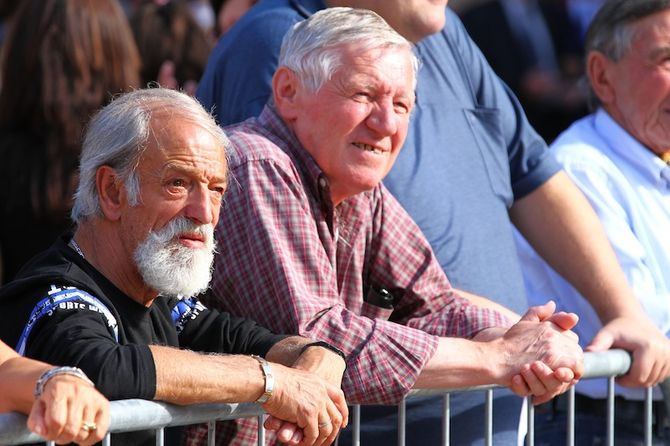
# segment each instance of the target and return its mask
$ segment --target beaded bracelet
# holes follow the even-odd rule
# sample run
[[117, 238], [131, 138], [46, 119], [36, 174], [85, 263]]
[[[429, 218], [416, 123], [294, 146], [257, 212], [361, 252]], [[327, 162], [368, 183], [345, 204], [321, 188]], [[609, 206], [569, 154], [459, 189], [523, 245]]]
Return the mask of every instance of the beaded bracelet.
[[58, 375], [70, 375], [75, 376], [94, 387], [96, 386], [94, 384], [79, 367], [66, 367], [55, 367], [48, 370], [41, 375], [36, 382], [34, 393], [35, 398], [39, 398], [42, 394], [47, 383], [50, 379]]

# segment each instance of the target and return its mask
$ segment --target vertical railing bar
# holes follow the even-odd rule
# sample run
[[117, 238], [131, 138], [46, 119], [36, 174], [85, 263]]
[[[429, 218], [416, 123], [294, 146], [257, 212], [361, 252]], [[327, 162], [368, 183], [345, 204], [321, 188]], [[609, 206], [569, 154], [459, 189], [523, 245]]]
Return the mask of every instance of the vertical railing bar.
[[46, 444], [48, 446], [55, 446], [55, 441], [47, 441]]
[[111, 446], [111, 433], [108, 432], [105, 436], [102, 443], [103, 446]]
[[534, 422], [535, 418], [534, 409], [532, 398], [532, 396], [526, 397], [527, 417], [527, 426], [526, 443], [525, 441], [526, 446], [534, 446]]
[[568, 400], [567, 403], [567, 413], [566, 436], [566, 446], [575, 446], [575, 424], [576, 408], [575, 387], [573, 386], [569, 388], [567, 395]]
[[352, 446], [360, 446], [360, 433], [361, 413], [361, 409], [360, 405], [354, 405], [353, 408], [353, 419]]
[[397, 431], [398, 443], [397, 441], [398, 446], [405, 446], [406, 429], [406, 401], [403, 397], [403, 400], [399, 403], [398, 408], [398, 422]]
[[164, 428], [158, 428], [160, 429], [156, 429], [156, 438], [155, 442], [156, 446], [164, 446]]
[[446, 393], [443, 397], [442, 434], [442, 446], [449, 446], [450, 442], [450, 394]]
[[260, 415], [257, 417], [258, 421], [258, 443], [257, 441], [258, 446], [264, 446], [265, 444], [265, 431], [263, 423], [264, 423], [264, 415]]
[[207, 444], [209, 446], [215, 446], [216, 440], [216, 420], [210, 420], [207, 424], [208, 431]]
[[652, 415], [653, 417], [652, 408], [652, 401], [653, 403], [652, 394], [653, 390], [651, 386], [645, 389], [645, 445], [646, 446], [652, 446]]
[[493, 420], [493, 390], [489, 388], [486, 392], [485, 415], [485, 424], [486, 428], [485, 439], [485, 446], [492, 446]]
[[615, 409], [614, 404], [614, 377], [612, 376], [607, 378], [607, 446], [614, 446], [614, 413]]

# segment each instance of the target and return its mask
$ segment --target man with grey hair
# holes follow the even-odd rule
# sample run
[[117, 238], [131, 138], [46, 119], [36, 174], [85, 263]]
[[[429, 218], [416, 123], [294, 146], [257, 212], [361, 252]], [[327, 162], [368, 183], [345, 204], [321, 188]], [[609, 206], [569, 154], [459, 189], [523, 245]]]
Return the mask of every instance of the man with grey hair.
[[[649, 318], [666, 336], [670, 336], [670, 167], [670, 24], [670, 0], [606, 0], [594, 19], [586, 35], [586, 68], [593, 99], [593, 114], [577, 121], [560, 135], [550, 147], [567, 173], [585, 194], [598, 214], [625, 274]], [[519, 239], [529, 297], [539, 303], [548, 296], [557, 296], [560, 308], [580, 314], [580, 324], [575, 330], [583, 342], [588, 343], [601, 328], [602, 324], [593, 308], [583, 296], [549, 268], [523, 240]], [[607, 384], [606, 380], [589, 380], [578, 384], [576, 400], [576, 444], [601, 444], [606, 440]], [[644, 421], [644, 390], [616, 386], [616, 443], [642, 444]], [[541, 444], [565, 444], [561, 436], [543, 437], [542, 432], [555, 433], [558, 426], [564, 426], [566, 415], [563, 404], [556, 404], [535, 424]], [[669, 444], [668, 421], [660, 390], [656, 389], [654, 408], [654, 444]], [[668, 369], [653, 371], [663, 376], [668, 376]]]
[[[276, 335], [254, 322], [207, 309], [194, 297], [208, 287], [214, 250], [213, 228], [218, 220], [221, 200], [229, 181], [226, 157], [228, 139], [210, 116], [192, 97], [180, 92], [160, 88], [134, 91], [118, 97], [92, 119], [85, 135], [81, 157], [80, 181], [72, 214], [77, 228], [27, 264], [15, 280], [0, 290], [0, 314], [4, 315], [0, 336], [22, 355], [57, 364], [80, 367], [109, 399], [142, 398], [181, 404], [212, 402], [258, 402], [269, 413], [268, 428], [288, 426], [277, 434], [282, 441], [303, 445], [330, 444], [349, 416], [340, 383], [345, 364], [340, 354], [328, 344], [297, 336]], [[121, 444], [153, 444], [152, 432], [138, 432], [116, 440]], [[328, 370], [320, 376], [305, 371], [313, 368]]]
[[[273, 95], [260, 116], [226, 128], [232, 144], [228, 162], [235, 181], [227, 193], [218, 229], [227, 235], [215, 259], [216, 303], [285, 331], [326, 340], [345, 352], [348, 367], [342, 385], [349, 402], [365, 404], [395, 404], [413, 388], [461, 386], [494, 383], [510, 387], [520, 395], [535, 394], [541, 402], [566, 389], [582, 372], [581, 352], [570, 329], [576, 322], [575, 314], [554, 313], [552, 304], [533, 308], [512, 328], [501, 307], [482, 298], [472, 297], [483, 305], [475, 306], [454, 291], [418, 227], [380, 182], [392, 166], [405, 139], [414, 104], [418, 64], [411, 44], [371, 10], [330, 7], [295, 25], [284, 37], [279, 64], [273, 78]], [[241, 429], [254, 429], [243, 419]]]

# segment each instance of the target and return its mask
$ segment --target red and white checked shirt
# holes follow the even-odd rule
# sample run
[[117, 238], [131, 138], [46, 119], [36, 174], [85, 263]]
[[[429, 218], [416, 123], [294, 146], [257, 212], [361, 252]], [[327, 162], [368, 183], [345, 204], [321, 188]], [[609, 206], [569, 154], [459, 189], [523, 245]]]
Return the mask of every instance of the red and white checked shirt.
[[[507, 325], [507, 320], [498, 313], [473, 306], [453, 292], [446, 276], [419, 228], [383, 185], [349, 198], [334, 208], [330, 199], [328, 180], [313, 159], [272, 109], [266, 107], [260, 116], [225, 129], [234, 147], [229, 154], [230, 179], [216, 233], [218, 249], [212, 286], [215, 299], [203, 299], [207, 305], [250, 318], [278, 333], [297, 334], [329, 342], [347, 354], [347, 368], [342, 387], [349, 403], [395, 404], [411, 389], [423, 367], [435, 352], [439, 336], [471, 337], [486, 327]], [[368, 304], [364, 298], [369, 291], [386, 288], [395, 298], [394, 309], [385, 309]], [[256, 422], [237, 425], [246, 441], [254, 439]]]

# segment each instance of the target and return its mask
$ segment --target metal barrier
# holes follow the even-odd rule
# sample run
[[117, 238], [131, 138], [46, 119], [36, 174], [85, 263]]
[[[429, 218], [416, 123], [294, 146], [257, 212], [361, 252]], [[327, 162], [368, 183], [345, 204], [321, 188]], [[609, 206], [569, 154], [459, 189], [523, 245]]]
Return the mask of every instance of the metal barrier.
[[[163, 428], [171, 426], [180, 426], [201, 423], [209, 423], [209, 436], [208, 445], [214, 446], [215, 420], [224, 420], [259, 416], [259, 446], [265, 444], [265, 436], [262, 426], [263, 410], [259, 405], [252, 403], [228, 404], [207, 404], [187, 406], [180, 406], [144, 400], [134, 399], [111, 402], [111, 433], [116, 433], [143, 430], [156, 430], [156, 444], [160, 446], [163, 442]], [[608, 377], [607, 445], [614, 446], [614, 377], [627, 373], [631, 363], [630, 355], [622, 350], [611, 350], [606, 352], [585, 354], [585, 374], [582, 379]], [[449, 392], [458, 391], [486, 391], [484, 440], [487, 446], [492, 445], [493, 386], [481, 386], [470, 388], [422, 390], [413, 390], [406, 398], [440, 395], [444, 397], [443, 430], [442, 445], [449, 445]], [[13, 445], [44, 441], [26, 428], [26, 417], [16, 413], [0, 414], [0, 445]], [[574, 446], [574, 387], [568, 391], [568, 405], [567, 446]], [[645, 428], [645, 444], [651, 445], [652, 389], [647, 389], [646, 395]], [[360, 406], [353, 406], [350, 419], [353, 425], [353, 445], [360, 445]], [[398, 446], [405, 446], [405, 401], [398, 405]], [[534, 413], [532, 404], [528, 404], [528, 433], [526, 442], [527, 446], [533, 446], [534, 426]], [[106, 446], [111, 444], [109, 433], [102, 443]]]

